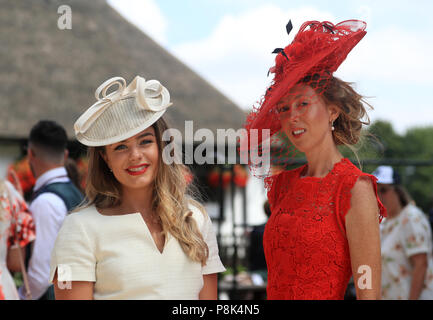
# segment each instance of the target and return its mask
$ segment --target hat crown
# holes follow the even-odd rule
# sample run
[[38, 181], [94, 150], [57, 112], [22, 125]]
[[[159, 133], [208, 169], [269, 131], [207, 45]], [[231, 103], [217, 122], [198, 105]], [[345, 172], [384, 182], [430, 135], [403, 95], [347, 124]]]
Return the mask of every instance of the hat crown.
[[[251, 160], [251, 155], [257, 155], [264, 156], [263, 147], [268, 145], [275, 146], [266, 151], [271, 163], [285, 163], [294, 157], [298, 151], [285, 135], [282, 129], [280, 111], [277, 107], [278, 102], [286, 95], [297, 96], [289, 90], [300, 84], [301, 91], [304, 86], [311, 86], [319, 96], [324, 93], [334, 73], [346, 58], [349, 53], [365, 35], [366, 23], [358, 20], [346, 20], [334, 25], [328, 21], [308, 21], [303, 23], [292, 42], [283, 49], [279, 47], [272, 52], [276, 54], [275, 65], [268, 70], [274, 74], [272, 81], [261, 98], [246, 119], [245, 127], [248, 131], [245, 140], [250, 142], [257, 130], [263, 134], [268, 129], [270, 134], [264, 138], [259, 134], [254, 145], [242, 143], [240, 152]], [[262, 177], [269, 177], [275, 173], [265, 168], [263, 175], [258, 169], [262, 167], [262, 161], [252, 159], [249, 163], [250, 168], [255, 176]], [[290, 22], [285, 26], [288, 33], [293, 29]]]
[[[95, 96], [97, 100], [88, 110], [84, 112], [74, 124], [74, 128], [77, 139], [82, 143], [89, 146], [99, 146], [106, 145], [118, 142], [128, 138], [136, 134], [150, 126], [163, 115], [167, 108], [171, 106], [170, 95], [167, 89], [157, 80], [147, 80], [137, 75], [132, 82], [126, 87], [126, 80], [121, 77], [114, 77], [107, 80], [98, 87], [95, 92]], [[107, 93], [112, 87], [117, 87], [113, 92]]]
[[[335, 25], [328, 21], [318, 22], [320, 21], [308, 21], [303, 23], [293, 41], [283, 49], [284, 53], [277, 55], [274, 68], [270, 71], [275, 73], [276, 78], [282, 73], [290, 72], [290, 69], [296, 66], [303, 61], [315, 59], [316, 60], [322, 60], [314, 66], [317, 71], [324, 71], [335, 72], [351, 50], [362, 38], [366, 33], [366, 23], [358, 20], [346, 20]], [[330, 51], [335, 52], [335, 54], [331, 56]]]

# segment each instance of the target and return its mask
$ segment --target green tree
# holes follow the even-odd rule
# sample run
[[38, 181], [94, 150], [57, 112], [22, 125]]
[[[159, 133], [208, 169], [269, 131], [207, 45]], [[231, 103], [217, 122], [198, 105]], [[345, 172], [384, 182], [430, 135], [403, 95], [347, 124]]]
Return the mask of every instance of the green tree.
[[[420, 206], [426, 212], [432, 208], [433, 192], [433, 166], [420, 166], [411, 170], [409, 168], [405, 183], [409, 192], [419, 207]], [[404, 137], [404, 144], [406, 152], [406, 157], [411, 159], [418, 160], [433, 161], [433, 127], [423, 127], [421, 128], [414, 128], [407, 131]]]
[[[363, 130], [361, 139], [359, 143], [351, 148], [344, 146], [338, 147], [344, 156], [351, 159], [357, 164], [357, 156], [361, 162], [364, 160], [377, 160], [379, 164], [381, 160], [384, 162], [388, 160], [409, 160], [429, 162], [430, 161], [432, 165], [426, 166], [393, 166], [402, 178], [402, 183], [406, 188], [418, 206], [427, 212], [433, 207], [433, 131], [433, 127], [412, 128], [403, 135], [398, 134], [394, 129], [392, 123], [385, 121], [375, 121], [368, 128]], [[291, 145], [290, 142], [285, 135], [280, 135], [280, 144], [274, 150], [273, 156], [278, 159], [278, 154], [283, 163], [287, 155], [287, 147]], [[371, 173], [378, 165], [367, 164], [362, 167], [363, 172]], [[286, 164], [286, 169], [291, 169], [300, 165], [298, 163], [293, 165], [289, 160]], [[306, 156], [302, 153], [297, 153], [294, 158], [300, 159]]]
[[[361, 155], [362, 159], [397, 160], [433, 161], [433, 127], [413, 128], [408, 130], [404, 135], [400, 135], [395, 132], [391, 123], [384, 121], [375, 121], [368, 129], [368, 133], [372, 134], [375, 138], [367, 136], [368, 143], [365, 143], [366, 147], [362, 150]], [[402, 178], [402, 183], [406, 188], [418, 206], [422, 208], [424, 212], [428, 212], [432, 206], [433, 192], [433, 166], [395, 166], [395, 168]], [[366, 166], [365, 171], [370, 172], [374, 170], [374, 166]]]

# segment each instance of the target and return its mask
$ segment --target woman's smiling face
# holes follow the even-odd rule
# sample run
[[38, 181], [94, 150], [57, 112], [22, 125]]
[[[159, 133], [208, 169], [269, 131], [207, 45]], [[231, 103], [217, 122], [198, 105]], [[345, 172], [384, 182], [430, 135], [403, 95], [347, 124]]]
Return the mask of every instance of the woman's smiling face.
[[336, 119], [336, 113], [335, 108], [328, 107], [322, 98], [316, 94], [315, 90], [308, 85], [298, 84], [291, 89], [277, 104], [277, 110], [283, 131], [298, 150], [305, 153], [310, 151], [324, 141], [326, 137], [332, 137], [331, 125], [332, 121]]
[[153, 185], [158, 170], [159, 156], [159, 151], [154, 128], [150, 127], [130, 138], [120, 142], [109, 145], [105, 147], [105, 152], [102, 152], [102, 156], [106, 162], [112, 173], [123, 188], [132, 188], [134, 189], [141, 188], [145, 189]]

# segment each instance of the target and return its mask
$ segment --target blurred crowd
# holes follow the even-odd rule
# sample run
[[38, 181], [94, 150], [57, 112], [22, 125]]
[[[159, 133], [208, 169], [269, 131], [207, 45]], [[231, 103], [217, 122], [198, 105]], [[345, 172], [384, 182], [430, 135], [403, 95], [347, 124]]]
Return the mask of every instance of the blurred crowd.
[[58, 232], [67, 214], [82, 202], [83, 198], [82, 183], [80, 172], [76, 162], [70, 158], [67, 146], [67, 137], [65, 129], [57, 123], [52, 121], [39, 121], [31, 130], [28, 139], [27, 154], [24, 160], [9, 167], [7, 180], [0, 182], [1, 193], [0, 222], [0, 299], [54, 299], [53, 287], [49, 282], [49, 274], [51, 254]]

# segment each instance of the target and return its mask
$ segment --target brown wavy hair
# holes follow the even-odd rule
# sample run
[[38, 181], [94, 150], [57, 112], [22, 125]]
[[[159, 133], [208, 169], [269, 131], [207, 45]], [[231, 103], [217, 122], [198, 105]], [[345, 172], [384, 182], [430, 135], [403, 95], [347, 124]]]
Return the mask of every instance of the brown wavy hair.
[[[152, 209], [156, 214], [162, 226], [164, 236], [167, 237], [169, 233], [178, 240], [182, 249], [189, 258], [204, 265], [209, 255], [209, 249], [192, 215], [189, 205], [197, 206], [206, 218], [206, 212], [198, 201], [192, 200], [196, 192], [193, 184], [188, 185], [185, 178], [185, 174], [189, 169], [185, 166], [175, 161], [171, 164], [166, 164], [163, 160], [162, 154], [164, 149], [171, 141], [162, 141], [162, 135], [168, 128], [166, 121], [161, 117], [156, 123], [152, 125], [155, 131], [155, 136], [158, 146], [159, 160], [157, 173], [153, 187]], [[121, 203], [122, 195], [121, 186], [114, 176], [100, 154], [105, 151], [105, 147], [88, 147], [89, 162], [86, 189], [86, 203], [83, 207], [95, 206], [101, 209], [115, 207]]]
[[[362, 125], [370, 125], [370, 119], [367, 112], [366, 107], [373, 109], [371, 105], [365, 101], [365, 97], [356, 92], [353, 87], [353, 83], [344, 81], [336, 77], [327, 75], [325, 71], [325, 75], [318, 73], [304, 77], [300, 82], [311, 86], [327, 105], [334, 105], [340, 113], [334, 123], [333, 140], [337, 146], [343, 145], [351, 149], [360, 164], [357, 152], [357, 148], [353, 147], [363, 138]], [[375, 138], [371, 133], [365, 133], [365, 135]]]
[[413, 202], [413, 200], [410, 195], [406, 189], [406, 188], [399, 184], [396, 184], [392, 186], [397, 195], [401, 206], [402, 206], [402, 208], [406, 207], [409, 203]]
[[339, 109], [340, 114], [334, 122], [334, 127], [335, 129], [333, 133], [335, 143], [338, 145], [354, 145], [359, 142], [361, 135], [362, 125], [369, 125], [370, 121], [365, 106], [368, 106], [371, 110], [373, 107], [365, 101], [363, 96], [356, 92], [353, 88], [353, 83], [346, 82], [336, 77], [331, 77], [323, 93], [323, 97], [327, 103], [335, 105]]

